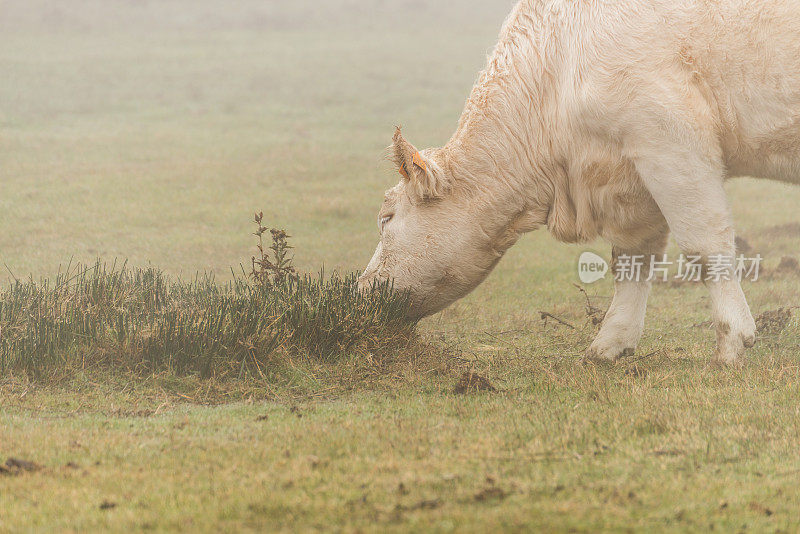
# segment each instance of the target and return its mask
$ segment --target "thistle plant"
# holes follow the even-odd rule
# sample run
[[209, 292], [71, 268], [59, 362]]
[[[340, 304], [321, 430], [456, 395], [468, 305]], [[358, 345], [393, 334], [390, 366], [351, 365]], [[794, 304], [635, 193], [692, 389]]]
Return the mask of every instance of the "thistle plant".
[[292, 258], [288, 258], [288, 251], [293, 248], [288, 243], [289, 236], [284, 230], [270, 229], [272, 243], [268, 249], [264, 248], [263, 234], [268, 230], [262, 224], [263, 212], [256, 212], [254, 218], [257, 228], [254, 234], [258, 240], [257, 245], [258, 257], [252, 256], [252, 270], [251, 275], [254, 280], [262, 284], [274, 284], [282, 282], [288, 277], [298, 277], [292, 264]]

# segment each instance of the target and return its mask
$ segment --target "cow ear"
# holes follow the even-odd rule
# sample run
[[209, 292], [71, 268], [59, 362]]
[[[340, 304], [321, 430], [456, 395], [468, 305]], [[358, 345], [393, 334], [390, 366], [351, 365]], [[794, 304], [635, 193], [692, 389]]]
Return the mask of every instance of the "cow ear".
[[399, 172], [407, 184], [411, 186], [418, 196], [424, 199], [441, 198], [449, 189], [445, 174], [436, 162], [419, 151], [411, 144], [404, 139], [401, 133], [401, 129], [397, 126], [391, 148], [393, 162], [397, 165]]

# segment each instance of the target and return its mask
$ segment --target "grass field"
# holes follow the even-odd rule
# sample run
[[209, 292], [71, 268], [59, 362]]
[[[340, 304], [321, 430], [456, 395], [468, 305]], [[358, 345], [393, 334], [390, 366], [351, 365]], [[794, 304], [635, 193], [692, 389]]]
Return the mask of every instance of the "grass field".
[[[653, 289], [645, 337], [636, 356], [609, 368], [579, 363], [596, 329], [587, 316], [585, 296], [575, 288], [577, 256], [586, 248], [610, 256], [605, 243], [567, 247], [541, 231], [521, 239], [486, 282], [466, 299], [420, 324], [421, 344], [386, 360], [357, 354], [327, 364], [305, 359], [285, 363], [274, 381], [202, 379], [193, 375], [68, 372], [43, 382], [16, 373], [0, 377], [0, 466], [13, 457], [37, 463], [37, 469], [0, 468], [0, 531], [263, 530], [426, 531], [548, 530], [559, 531], [797, 531], [800, 527], [800, 326], [795, 317], [786, 324], [767, 324], [742, 370], [708, 366], [714, 340], [706, 291], [696, 284], [659, 284]], [[8, 0], [0, 6], [0, 273], [3, 285], [14, 278], [51, 276], [69, 262], [119, 258], [137, 266], [154, 265], [177, 277], [210, 270], [223, 282], [253, 255], [252, 213], [263, 209], [265, 222], [290, 232], [299, 269], [352, 271], [366, 265], [377, 241], [375, 218], [383, 191], [398, 179], [382, 155], [397, 123], [418, 147], [443, 144], [454, 128], [464, 100], [512, 2], [506, 1], [339, 0], [283, 2], [180, 0], [165, 2]], [[728, 186], [740, 235], [766, 259], [761, 279], [744, 285], [754, 314], [799, 305], [799, 272], [777, 268], [783, 257], [800, 255], [800, 188], [742, 179]], [[487, 377], [497, 390], [457, 395], [453, 387], [466, 369]], [[593, 306], [606, 307], [613, 288], [607, 280], [586, 288]], [[540, 320], [540, 311], [550, 312], [573, 327]]]

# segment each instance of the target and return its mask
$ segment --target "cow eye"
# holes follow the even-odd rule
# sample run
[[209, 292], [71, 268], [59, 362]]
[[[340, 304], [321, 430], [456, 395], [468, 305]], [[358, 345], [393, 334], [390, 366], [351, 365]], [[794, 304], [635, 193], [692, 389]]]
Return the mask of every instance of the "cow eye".
[[383, 233], [384, 227], [392, 218], [394, 214], [388, 214], [390, 215], [379, 216], [378, 225], [381, 233]]

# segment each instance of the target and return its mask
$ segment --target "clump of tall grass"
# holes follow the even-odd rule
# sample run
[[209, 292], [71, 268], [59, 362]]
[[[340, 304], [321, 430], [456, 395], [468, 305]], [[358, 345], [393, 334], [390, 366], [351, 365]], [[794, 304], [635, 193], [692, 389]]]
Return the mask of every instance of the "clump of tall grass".
[[199, 275], [189, 282], [171, 278], [155, 267], [139, 268], [106, 263], [72, 266], [51, 279], [16, 281], [0, 293], [0, 376], [19, 369], [38, 377], [57, 369], [106, 365], [148, 372], [167, 370], [182, 374], [197, 373], [204, 376], [256, 374], [267, 377], [275, 353], [302, 354], [321, 361], [330, 361], [348, 352], [374, 352], [399, 346], [412, 336], [414, 326], [405, 319], [408, 303], [407, 297], [392, 290], [390, 283], [377, 284], [367, 291], [357, 291], [355, 272], [344, 276], [299, 274], [292, 268], [286, 232], [271, 230], [272, 246], [264, 248], [262, 237], [266, 230], [257, 214], [259, 258], [253, 258], [253, 272], [234, 276], [232, 280], [221, 285], [210, 275]]

